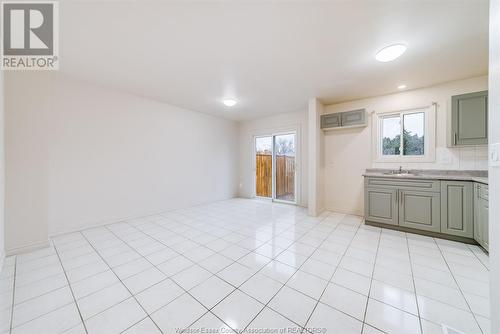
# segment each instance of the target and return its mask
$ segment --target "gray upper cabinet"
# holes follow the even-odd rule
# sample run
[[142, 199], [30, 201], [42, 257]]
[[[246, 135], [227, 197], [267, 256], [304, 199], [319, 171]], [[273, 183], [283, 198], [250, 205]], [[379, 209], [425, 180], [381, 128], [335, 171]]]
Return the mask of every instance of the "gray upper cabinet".
[[339, 127], [341, 126], [341, 113], [333, 113], [335, 114], [331, 114], [321, 115], [321, 128], [323, 129]]
[[474, 239], [484, 248], [488, 251], [489, 249], [489, 239], [488, 208], [489, 210], [488, 186], [483, 184], [476, 183], [474, 186]]
[[452, 96], [451, 130], [451, 143], [453, 146], [468, 145], [479, 145], [488, 143], [488, 91], [482, 91], [473, 93]]
[[400, 190], [399, 197], [399, 225], [405, 227], [434, 232], [440, 232], [440, 194], [438, 193], [409, 190]]
[[326, 130], [331, 129], [341, 128], [348, 127], [359, 127], [367, 125], [367, 118], [365, 109], [356, 110], [329, 114], [321, 115], [321, 128]]
[[365, 109], [359, 109], [361, 110], [357, 110], [346, 112], [341, 113], [341, 117], [342, 125], [343, 127], [352, 126], [366, 125], [366, 114]]
[[441, 232], [447, 234], [469, 238], [473, 238], [473, 187], [471, 182], [451, 181], [441, 181]]
[[394, 225], [398, 225], [398, 190], [394, 189], [372, 188], [365, 188], [365, 216], [367, 220], [379, 223]]

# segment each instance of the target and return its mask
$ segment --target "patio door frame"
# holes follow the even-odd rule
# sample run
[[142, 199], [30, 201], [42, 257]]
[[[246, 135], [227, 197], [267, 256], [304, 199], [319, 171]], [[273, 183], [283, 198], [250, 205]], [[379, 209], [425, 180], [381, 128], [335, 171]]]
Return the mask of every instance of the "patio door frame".
[[[252, 171], [253, 173], [253, 197], [270, 200], [274, 202], [281, 203], [292, 204], [297, 205], [299, 202], [299, 194], [300, 188], [298, 183], [299, 177], [299, 165], [300, 157], [299, 132], [297, 128], [292, 128], [294, 129], [265, 132], [253, 135], [253, 159], [252, 157], [253, 165]], [[294, 201], [281, 200], [276, 198], [276, 165], [275, 142], [276, 136], [287, 135], [292, 133], [294, 136], [295, 160], [294, 165]], [[256, 142], [257, 138], [262, 138], [264, 137], [271, 137], [272, 141], [272, 194], [271, 198], [259, 196], [256, 193], [256, 163], [255, 158], [257, 153], [256, 150]]]

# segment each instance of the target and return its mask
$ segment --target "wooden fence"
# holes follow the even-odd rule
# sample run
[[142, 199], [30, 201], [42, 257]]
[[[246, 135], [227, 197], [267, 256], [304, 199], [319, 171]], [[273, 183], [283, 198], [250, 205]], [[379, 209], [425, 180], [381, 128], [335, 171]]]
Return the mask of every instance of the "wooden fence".
[[[294, 200], [295, 164], [295, 157], [292, 156], [276, 155], [276, 197], [279, 199]], [[272, 155], [256, 154], [256, 196], [268, 197], [272, 197]]]

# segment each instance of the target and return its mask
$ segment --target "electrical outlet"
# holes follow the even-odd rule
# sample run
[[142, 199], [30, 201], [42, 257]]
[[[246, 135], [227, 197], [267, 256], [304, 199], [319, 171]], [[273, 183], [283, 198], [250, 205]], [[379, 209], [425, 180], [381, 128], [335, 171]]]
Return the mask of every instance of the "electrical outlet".
[[500, 143], [494, 143], [496, 144], [491, 144], [489, 148], [489, 165], [492, 167], [500, 167]]

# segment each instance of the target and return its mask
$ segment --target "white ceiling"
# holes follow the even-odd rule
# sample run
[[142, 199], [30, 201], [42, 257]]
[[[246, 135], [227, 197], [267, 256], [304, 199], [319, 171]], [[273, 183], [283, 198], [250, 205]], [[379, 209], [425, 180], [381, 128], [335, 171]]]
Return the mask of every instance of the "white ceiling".
[[[60, 28], [61, 70], [66, 74], [186, 108], [237, 120], [250, 119], [270, 114], [304, 109], [309, 97], [317, 96], [328, 103], [396, 92], [398, 84], [405, 83], [410, 89], [487, 73], [488, 33], [488, 0], [436, 0], [294, 1], [206, 1], [60, 1]], [[379, 63], [373, 57], [380, 48], [400, 41], [408, 45], [408, 51], [394, 62]], [[224, 107], [220, 101], [225, 97], [236, 97], [240, 103], [234, 108]]]

